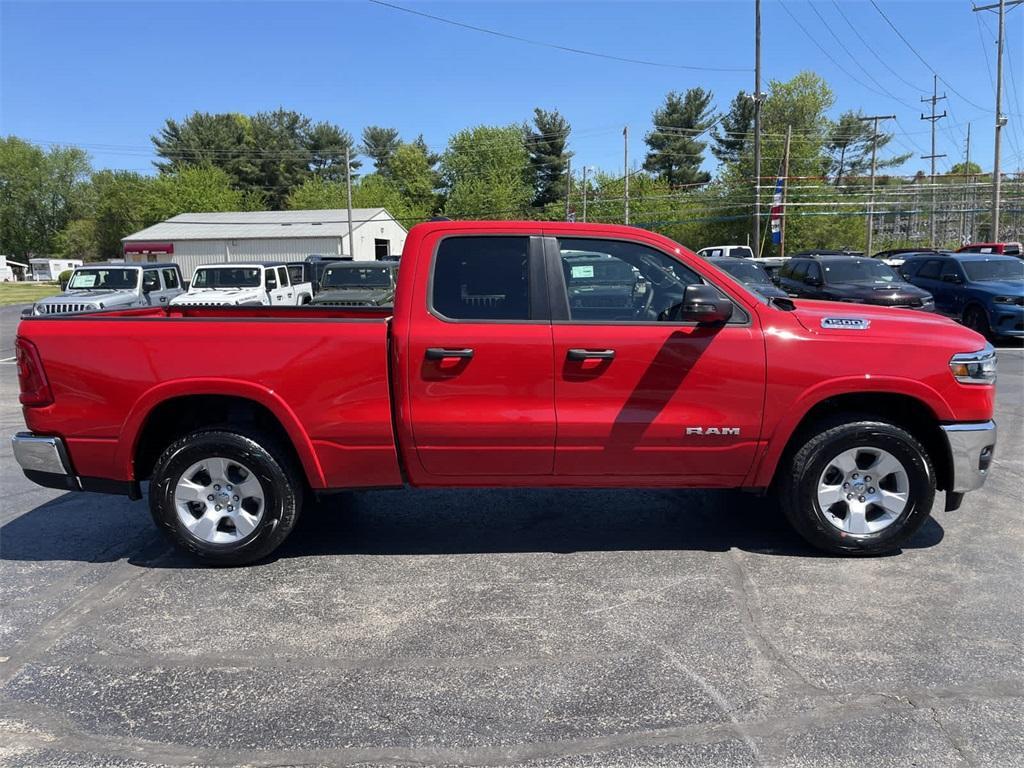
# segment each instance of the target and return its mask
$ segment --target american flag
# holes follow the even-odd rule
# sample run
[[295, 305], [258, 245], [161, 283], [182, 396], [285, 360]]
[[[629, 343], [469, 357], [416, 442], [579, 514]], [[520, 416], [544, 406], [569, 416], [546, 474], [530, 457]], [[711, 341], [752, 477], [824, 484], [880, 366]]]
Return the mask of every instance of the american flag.
[[772, 235], [772, 242], [778, 245], [781, 241], [781, 232], [783, 212], [783, 189], [784, 179], [780, 176], [777, 180], [770, 212], [770, 224]]

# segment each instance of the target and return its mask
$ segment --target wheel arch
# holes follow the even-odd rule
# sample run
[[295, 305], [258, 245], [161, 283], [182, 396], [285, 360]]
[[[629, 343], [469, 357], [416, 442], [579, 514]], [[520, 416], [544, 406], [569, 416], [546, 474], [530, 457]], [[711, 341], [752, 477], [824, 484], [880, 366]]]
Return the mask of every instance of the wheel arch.
[[785, 431], [777, 430], [774, 439], [768, 442], [770, 447], [775, 442], [775, 451], [770, 448], [757, 470], [754, 486], [766, 487], [773, 484], [777, 474], [812, 433], [826, 423], [841, 423], [846, 414], [858, 419], [877, 419], [899, 426], [914, 436], [926, 449], [935, 467], [937, 488], [942, 491], [948, 488], [951, 475], [951, 460], [948, 444], [940, 427], [942, 420], [949, 417], [943, 414], [945, 403], [938, 404], [904, 392], [884, 391], [834, 393], [820, 398], [796, 413], [790, 420], [791, 424]]
[[147, 479], [160, 452], [171, 442], [189, 432], [207, 426], [221, 426], [235, 423], [255, 426], [275, 436], [303, 470], [307, 481], [314, 488], [324, 487], [324, 479], [321, 467], [310, 438], [290, 408], [275, 393], [250, 382], [220, 381], [170, 383], [152, 390], [135, 404], [122, 430], [118, 460], [118, 465], [126, 468], [127, 476], [135, 480]]

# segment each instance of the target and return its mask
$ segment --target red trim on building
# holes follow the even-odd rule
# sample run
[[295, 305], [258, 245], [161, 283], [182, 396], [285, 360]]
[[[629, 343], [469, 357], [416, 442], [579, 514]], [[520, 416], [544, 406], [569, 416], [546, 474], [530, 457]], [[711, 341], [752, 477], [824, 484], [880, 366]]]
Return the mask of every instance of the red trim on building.
[[173, 254], [174, 250], [173, 243], [163, 242], [129, 242], [124, 244], [124, 255], [135, 253], [144, 254]]

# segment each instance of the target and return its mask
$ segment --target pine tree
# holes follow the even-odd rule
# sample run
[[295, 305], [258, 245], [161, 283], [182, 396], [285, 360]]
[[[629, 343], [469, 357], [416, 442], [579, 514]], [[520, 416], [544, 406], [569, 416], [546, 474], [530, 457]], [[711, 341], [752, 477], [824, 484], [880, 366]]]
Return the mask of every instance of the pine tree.
[[723, 163], [736, 163], [741, 158], [748, 143], [753, 140], [754, 102], [752, 96], [741, 89], [731, 102], [729, 110], [718, 125], [712, 129], [713, 144], [711, 150], [715, 157]]
[[535, 192], [533, 203], [534, 207], [541, 207], [564, 198], [565, 178], [568, 161], [572, 154], [566, 151], [566, 146], [571, 127], [564, 117], [556, 110], [552, 111], [536, 108], [534, 112], [534, 124], [532, 128], [528, 125], [524, 127], [524, 139], [528, 149], [530, 160], [531, 181]]
[[674, 91], [667, 94], [664, 106], [656, 110], [652, 116], [654, 127], [645, 137], [649, 150], [643, 167], [671, 185], [684, 185], [703, 184], [710, 180], [710, 174], [700, 169], [704, 158], [703, 152], [708, 144], [696, 138], [712, 124], [713, 111], [709, 106], [714, 94], [700, 87], [688, 89], [684, 96]]
[[376, 172], [387, 177], [387, 164], [400, 144], [398, 129], [375, 126], [367, 126], [362, 132], [362, 152], [373, 160]]

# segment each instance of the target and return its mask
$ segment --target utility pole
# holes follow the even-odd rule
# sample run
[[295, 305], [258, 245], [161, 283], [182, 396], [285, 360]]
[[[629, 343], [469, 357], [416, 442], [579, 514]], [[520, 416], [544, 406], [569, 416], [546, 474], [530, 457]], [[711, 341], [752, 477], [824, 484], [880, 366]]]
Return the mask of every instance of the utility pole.
[[995, 101], [995, 128], [993, 174], [993, 192], [991, 232], [989, 240], [993, 242], [999, 242], [1001, 191], [1001, 131], [1007, 122], [1007, 117], [1002, 114], [1001, 107], [1003, 77], [1002, 72], [1003, 56], [1005, 37], [1005, 13], [1007, 7], [1014, 7], [1021, 4], [1024, 0], [1001, 0], [997, 3], [971, 8], [975, 12], [987, 10], [998, 9], [997, 72]]
[[780, 233], [779, 254], [780, 258], [785, 256], [785, 232], [787, 215], [786, 208], [786, 199], [788, 191], [788, 183], [790, 152], [791, 134], [792, 126], [788, 124], [787, 129], [784, 152], [783, 175], [783, 188], [781, 200], [781, 210]]
[[931, 103], [931, 115], [922, 114], [920, 119], [931, 121], [931, 155], [922, 156], [922, 159], [930, 159], [931, 163], [930, 181], [931, 185], [930, 245], [933, 249], [936, 244], [936, 211], [937, 207], [935, 159], [946, 157], [946, 154], [936, 154], [936, 124], [938, 120], [946, 117], [946, 110], [939, 116], [935, 111], [937, 102], [946, 98], [945, 94], [938, 96], [937, 91], [937, 75], [933, 75], [933, 94], [930, 98], [922, 97], [921, 101]]
[[760, 212], [761, 158], [761, 5], [760, 0], [755, 0], [755, 73], [754, 106], [754, 153], [755, 195], [753, 223], [753, 254], [755, 258], [760, 256], [761, 231]]
[[880, 120], [896, 119], [896, 115], [877, 115], [860, 117], [861, 121], [873, 121], [871, 166], [870, 181], [870, 191], [867, 222], [866, 255], [871, 257], [873, 249], [873, 236], [875, 193], [877, 159], [878, 125]]
[[584, 165], [582, 173], [582, 222], [587, 222], [587, 166]]
[[571, 158], [567, 159], [566, 172], [566, 191], [565, 214], [565, 220], [570, 222], [571, 210], [571, 197], [572, 181]]
[[970, 242], [970, 238], [967, 234], [967, 226], [968, 190], [973, 188], [973, 177], [970, 173], [971, 124], [968, 123], [966, 138], [966, 145], [964, 173], [962, 202], [963, 206], [961, 218], [960, 234], [961, 244], [966, 244]]
[[629, 201], [629, 181], [630, 175], [628, 163], [628, 125], [623, 128], [624, 144], [624, 224], [628, 226], [630, 222]]
[[353, 233], [352, 210], [352, 194], [351, 179], [350, 150], [346, 147], [345, 158], [346, 184], [347, 190], [347, 214], [348, 234], [349, 256], [354, 259], [354, 244]]

